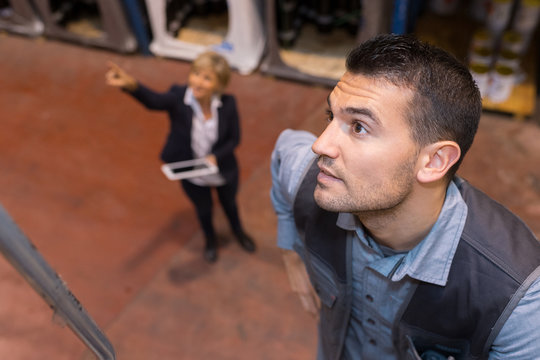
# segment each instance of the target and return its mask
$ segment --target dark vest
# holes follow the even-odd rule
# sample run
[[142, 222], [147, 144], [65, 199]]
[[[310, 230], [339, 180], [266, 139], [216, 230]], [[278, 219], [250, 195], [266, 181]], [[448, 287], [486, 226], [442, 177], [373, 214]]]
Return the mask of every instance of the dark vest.
[[[429, 283], [419, 282], [398, 314], [393, 333], [393, 341], [400, 359], [420, 359], [420, 355], [432, 352], [458, 359], [487, 359], [490, 346], [512, 311], [533, 281], [540, 275], [540, 243], [522, 221], [502, 206], [463, 180], [456, 178], [455, 182], [468, 208], [466, 223], [453, 260], [446, 286], [439, 286]], [[352, 270], [351, 245], [347, 240], [346, 232], [335, 225], [338, 214], [326, 211], [317, 206], [313, 198], [318, 169], [313, 163], [302, 182], [294, 202], [294, 215], [297, 228], [306, 250], [302, 254], [311, 281], [321, 300], [320, 327], [320, 345], [326, 359], [340, 359], [342, 352], [351, 310], [352, 290]]]

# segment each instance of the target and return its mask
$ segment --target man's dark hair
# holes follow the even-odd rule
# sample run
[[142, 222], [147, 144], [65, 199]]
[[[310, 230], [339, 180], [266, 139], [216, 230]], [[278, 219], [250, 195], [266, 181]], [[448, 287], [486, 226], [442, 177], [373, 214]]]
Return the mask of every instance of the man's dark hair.
[[383, 34], [375, 37], [361, 44], [350, 52], [346, 60], [347, 71], [372, 78], [381, 78], [396, 86], [411, 89], [414, 94], [409, 104], [407, 118], [410, 124], [412, 138], [421, 146], [444, 140], [455, 141], [461, 148], [461, 158], [448, 172], [449, 180], [455, 174], [464, 156], [472, 144], [481, 115], [482, 105], [480, 93], [467, 67], [450, 54], [443, 50], [429, 44], [422, 42], [410, 35]]

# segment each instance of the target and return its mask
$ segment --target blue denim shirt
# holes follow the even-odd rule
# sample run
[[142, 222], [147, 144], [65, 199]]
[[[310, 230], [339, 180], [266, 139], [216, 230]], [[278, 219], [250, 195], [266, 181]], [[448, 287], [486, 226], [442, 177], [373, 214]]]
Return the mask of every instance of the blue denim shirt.
[[[411, 278], [444, 286], [467, 215], [467, 207], [454, 183], [450, 183], [444, 205], [437, 221], [425, 239], [409, 252], [391, 254], [366, 235], [361, 224], [352, 214], [340, 213], [336, 225], [348, 231], [353, 240], [353, 307], [344, 347], [344, 359], [395, 359], [397, 355], [393, 347], [391, 334], [396, 314], [411, 284]], [[272, 157], [271, 169], [273, 182], [271, 197], [278, 220], [277, 242], [279, 247], [290, 250], [303, 244], [297, 234], [293, 214], [294, 200], [305, 171], [315, 157], [310, 147], [317, 137], [306, 131], [285, 130], [278, 139]], [[521, 300], [494, 341], [490, 353], [490, 359], [535, 359], [540, 357], [540, 327], [538, 321], [540, 310], [540, 281], [538, 278]], [[367, 294], [377, 298], [377, 302], [363, 302]]]

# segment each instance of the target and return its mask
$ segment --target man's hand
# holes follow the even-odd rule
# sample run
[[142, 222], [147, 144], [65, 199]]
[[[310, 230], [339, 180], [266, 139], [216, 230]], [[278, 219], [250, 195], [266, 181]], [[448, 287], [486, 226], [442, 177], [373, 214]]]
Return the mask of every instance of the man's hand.
[[137, 86], [137, 82], [134, 78], [113, 62], [109, 61], [107, 64], [109, 69], [106, 73], [105, 77], [106, 79], [106, 83], [111, 86], [118, 87], [122, 88], [128, 91], [132, 91], [136, 90]]
[[298, 293], [304, 309], [313, 315], [318, 318], [320, 307], [320, 300], [314, 290], [309, 279], [305, 266], [298, 254], [293, 251], [287, 250], [283, 250], [282, 254], [292, 290]]

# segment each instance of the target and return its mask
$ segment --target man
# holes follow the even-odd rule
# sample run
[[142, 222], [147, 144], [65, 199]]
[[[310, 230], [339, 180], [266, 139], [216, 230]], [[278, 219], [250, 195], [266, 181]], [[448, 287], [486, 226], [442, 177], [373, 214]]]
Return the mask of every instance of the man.
[[[317, 139], [309, 132], [286, 130], [280, 135], [272, 156], [273, 185], [271, 196], [278, 218], [278, 245], [285, 250], [285, 262], [294, 288], [301, 293], [304, 305], [319, 316], [319, 359], [532, 359], [540, 357], [540, 327], [536, 324], [540, 311], [540, 246], [534, 234], [514, 215], [454, 174], [472, 143], [481, 114], [481, 97], [468, 69], [447, 53], [408, 36], [380, 35], [358, 46], [347, 56], [347, 70], [328, 97], [328, 126]], [[305, 269], [316, 296], [309, 295]]]

